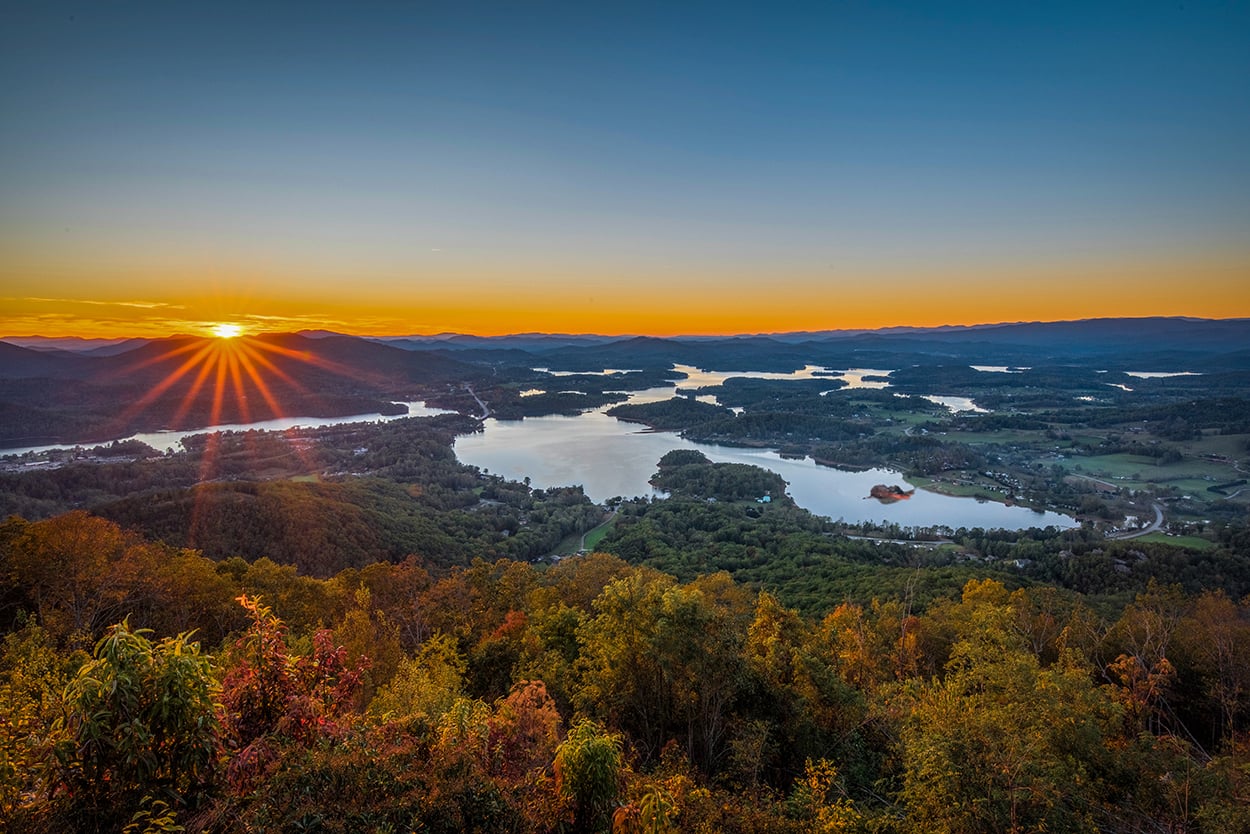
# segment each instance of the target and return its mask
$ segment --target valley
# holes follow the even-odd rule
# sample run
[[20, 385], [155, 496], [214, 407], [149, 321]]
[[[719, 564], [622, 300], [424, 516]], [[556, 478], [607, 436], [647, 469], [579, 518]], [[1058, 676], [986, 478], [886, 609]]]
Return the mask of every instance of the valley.
[[[843, 544], [818, 550], [882, 564], [993, 565], [1002, 573], [1055, 581], [1066, 569], [1029, 555], [1038, 540], [1052, 559], [1075, 543], [1110, 554], [1150, 543], [1189, 552], [1212, 550], [1245, 526], [1250, 493], [1242, 489], [1250, 454], [1250, 374], [1237, 342], [1209, 337], [1231, 332], [1228, 322], [1144, 321], [1085, 322], [1080, 340], [1044, 343], [1036, 326], [811, 339], [746, 338], [724, 342], [641, 339], [499, 343], [479, 339], [452, 350], [444, 342], [387, 344], [338, 336], [261, 337], [254, 353], [280, 345], [290, 363], [252, 379], [252, 390], [266, 390], [268, 375], [299, 394], [297, 408], [317, 416], [235, 425], [204, 434], [204, 419], [249, 410], [217, 389], [148, 375], [153, 344], [101, 358], [41, 354], [0, 366], [0, 391], [7, 392], [3, 436], [74, 423], [57, 403], [86, 384], [110, 399], [146, 380], [153, 390], [127, 409], [127, 426], [145, 431], [93, 448], [82, 443], [0, 456], [0, 510], [34, 519], [83, 508], [218, 558], [276, 556], [315, 573], [418, 553], [446, 567], [477, 557], [543, 560], [580, 550], [586, 533], [600, 549], [675, 570], [657, 550], [636, 548], [636, 522], [669, 512], [691, 496], [670, 495], [656, 469], [665, 454], [682, 449], [703, 455], [705, 465], [765, 470], [781, 484], [747, 501], [704, 494], [679, 525], [709, 525], [732, 508], [753, 526], [782, 519]], [[295, 523], [322, 530], [322, 544], [294, 549], [276, 532]], [[336, 416], [346, 398], [386, 404], [372, 415]], [[877, 486], [899, 483], [911, 490], [908, 501], [871, 498]], [[1144, 341], [1175, 349], [1144, 358], [1134, 347]], [[1135, 583], [1131, 567], [1120, 581], [1101, 583], [1107, 591]], [[319, 384], [332, 374], [336, 399], [323, 399]], [[808, 600], [822, 581], [810, 580], [794, 593]], [[745, 570], [767, 588], [769, 570]], [[825, 586], [831, 601], [851, 585]], [[323, 503], [336, 521], [314, 520]], [[1055, 334], [1071, 334], [1076, 324], [1056, 323]], [[857, 541], [884, 547], [869, 557]], [[151, 432], [169, 425], [172, 413], [184, 428]], [[739, 564], [719, 557], [707, 569]], [[110, 372], [87, 370], [95, 360]]]

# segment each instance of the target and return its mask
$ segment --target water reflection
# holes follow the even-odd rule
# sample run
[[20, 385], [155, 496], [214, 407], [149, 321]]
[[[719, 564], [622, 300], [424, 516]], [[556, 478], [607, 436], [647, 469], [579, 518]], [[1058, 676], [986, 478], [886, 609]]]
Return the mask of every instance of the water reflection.
[[1157, 379], [1187, 376], [1197, 376], [1202, 374], [1195, 372], [1155, 372], [1133, 371], [1125, 371], [1127, 376], [1143, 379]]
[[558, 377], [561, 376], [608, 376], [632, 373], [643, 373], [638, 369], [604, 369], [600, 371], [554, 371], [545, 367], [536, 367], [531, 369], [532, 371]]
[[853, 389], [883, 389], [890, 386], [890, 382], [886, 379], [866, 379], [866, 377], [889, 377], [894, 370], [867, 369], [863, 368], [847, 369], [841, 374], [832, 378], [841, 380], [846, 383], [846, 388]]
[[[455, 413], [444, 409], [427, 407], [424, 402], [406, 402], [399, 404], [408, 407], [405, 413], [390, 415], [372, 413], [339, 417], [285, 417], [243, 424], [225, 424], [180, 431], [165, 430], [139, 433], [118, 440], [122, 442], [138, 440], [161, 452], [165, 452], [177, 449], [185, 437], [221, 431], [247, 431], [251, 430], [280, 431], [298, 427], [310, 428], [360, 422], [383, 422], [413, 416], [432, 416], [440, 414]], [[0, 455], [14, 455], [106, 445], [112, 441], [74, 443], [24, 447], [0, 450]]]
[[674, 364], [673, 370], [686, 374], [687, 378], [677, 383], [683, 388], [713, 387], [722, 385], [725, 380], [732, 378], [745, 378], [769, 380], [794, 380], [835, 377], [840, 372], [816, 365], [805, 365], [803, 369], [791, 372], [727, 371], [706, 371], [691, 365]]
[[934, 403], [945, 406], [951, 413], [967, 412], [984, 413], [990, 413], [990, 410], [976, 405], [972, 399], [966, 397], [938, 395], [924, 395], [922, 398]]
[[989, 373], [1020, 373], [1032, 369], [1028, 366], [1000, 366], [978, 365], [969, 365], [970, 368], [977, 371]]

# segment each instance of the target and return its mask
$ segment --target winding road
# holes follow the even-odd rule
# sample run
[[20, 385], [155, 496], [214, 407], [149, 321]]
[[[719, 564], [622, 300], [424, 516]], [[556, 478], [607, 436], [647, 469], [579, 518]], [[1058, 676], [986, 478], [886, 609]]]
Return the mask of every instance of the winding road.
[[1133, 539], [1159, 531], [1162, 527], [1164, 522], [1164, 515], [1163, 510], [1160, 504], [1154, 503], [1152, 506], [1155, 513], [1155, 519], [1151, 524], [1141, 529], [1107, 536], [1108, 539], [1123, 540]]

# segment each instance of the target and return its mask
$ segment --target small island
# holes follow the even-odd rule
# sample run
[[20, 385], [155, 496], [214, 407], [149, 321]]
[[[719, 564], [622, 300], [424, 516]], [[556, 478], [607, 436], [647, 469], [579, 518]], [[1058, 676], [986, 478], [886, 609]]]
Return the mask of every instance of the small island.
[[906, 500], [911, 498], [916, 489], [904, 490], [899, 485], [893, 485], [877, 484], [871, 488], [869, 497], [875, 498], [883, 503], [893, 503], [899, 500]]

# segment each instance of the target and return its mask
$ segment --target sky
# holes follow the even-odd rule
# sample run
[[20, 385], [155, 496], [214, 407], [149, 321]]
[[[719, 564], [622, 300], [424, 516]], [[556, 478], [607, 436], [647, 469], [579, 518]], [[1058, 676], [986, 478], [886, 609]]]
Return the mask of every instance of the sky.
[[0, 335], [160, 336], [235, 321], [251, 331], [320, 328], [362, 334], [577, 332], [648, 334], [745, 333], [1157, 315], [1250, 317], [1250, 4], [1242, 2], [688, 2], [61, 3], [8, 1], [0, 24]]

